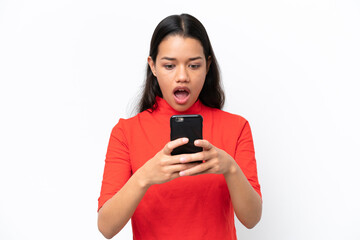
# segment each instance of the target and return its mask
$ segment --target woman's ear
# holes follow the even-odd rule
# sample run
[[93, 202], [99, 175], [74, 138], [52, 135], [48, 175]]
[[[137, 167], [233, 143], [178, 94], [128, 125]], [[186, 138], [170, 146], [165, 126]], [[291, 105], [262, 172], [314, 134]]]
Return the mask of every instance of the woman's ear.
[[156, 77], [156, 73], [155, 64], [150, 55], [147, 60], [150, 68], [151, 68], [151, 70], [154, 76]]
[[206, 73], [208, 73], [212, 60], [211, 56], [209, 56], [206, 63], [207, 67], [206, 65]]

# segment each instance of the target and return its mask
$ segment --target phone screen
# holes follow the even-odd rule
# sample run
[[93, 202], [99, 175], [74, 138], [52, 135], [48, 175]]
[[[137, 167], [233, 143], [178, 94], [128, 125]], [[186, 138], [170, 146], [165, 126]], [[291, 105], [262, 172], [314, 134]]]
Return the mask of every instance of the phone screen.
[[173, 140], [184, 137], [186, 137], [190, 140], [187, 144], [180, 146], [174, 149], [171, 154], [174, 155], [188, 153], [192, 153], [201, 152], [203, 149], [194, 145], [194, 141], [198, 139], [203, 139], [202, 133], [203, 119], [201, 115], [175, 115], [170, 118], [171, 135], [169, 139]]

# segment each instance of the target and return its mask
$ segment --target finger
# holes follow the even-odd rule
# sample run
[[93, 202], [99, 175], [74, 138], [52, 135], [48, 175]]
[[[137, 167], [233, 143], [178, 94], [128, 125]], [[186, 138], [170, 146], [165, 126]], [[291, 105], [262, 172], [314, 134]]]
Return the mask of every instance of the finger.
[[180, 156], [179, 161], [181, 163], [188, 163], [198, 161], [206, 161], [210, 159], [211, 157], [211, 156], [210, 152], [206, 151], [201, 151], [201, 152], [190, 154], [184, 154]]
[[193, 167], [197, 165], [199, 165], [199, 163], [186, 163], [188, 164], [184, 164], [172, 165], [171, 167], [172, 169], [171, 180], [175, 179], [179, 177], [181, 177], [180, 172], [184, 171]]
[[178, 155], [174, 155], [169, 158], [168, 157], [168, 162], [167, 162], [169, 165], [174, 164], [180, 164], [184, 163], [193, 162], [188, 160], [191, 159], [191, 154], [180, 154]]
[[210, 162], [203, 162], [205, 163], [198, 164], [198, 165], [186, 170], [180, 171], [179, 174], [181, 176], [192, 176], [201, 174], [209, 172], [211, 170], [211, 166], [212, 166]]
[[195, 140], [194, 145], [198, 147], [201, 147], [205, 150], [210, 150], [213, 146], [209, 141], [205, 140], [197, 139], [199, 140]]
[[168, 142], [165, 146], [163, 150], [164, 153], [168, 155], [170, 155], [173, 149], [174, 149], [179, 146], [186, 144], [189, 140], [188, 138], [178, 138], [178, 139]]
[[184, 171], [193, 167], [197, 165], [198, 164], [192, 163], [187, 163], [189, 164], [184, 164], [170, 165], [166, 167], [162, 170], [162, 174], [169, 180], [172, 180], [176, 178], [180, 177], [179, 172]]
[[182, 174], [181, 176], [179, 171], [179, 173], [180, 177], [185, 176], [198, 176], [199, 175], [212, 173], [210, 168], [209, 170], [208, 168], [208, 170], [202, 172], [198, 172], [190, 175], [186, 174], [184, 176], [182, 172], [181, 174]]
[[171, 165], [167, 166], [166, 171], [173, 173], [179, 173], [179, 172], [187, 170], [192, 168], [200, 164], [201, 163], [188, 163], [184, 164], [179, 164]]
[[165, 158], [163, 158], [163, 165], [169, 165], [184, 164], [195, 161], [196, 160], [190, 160], [192, 159], [191, 155], [193, 154], [180, 154], [178, 155], [172, 155]]

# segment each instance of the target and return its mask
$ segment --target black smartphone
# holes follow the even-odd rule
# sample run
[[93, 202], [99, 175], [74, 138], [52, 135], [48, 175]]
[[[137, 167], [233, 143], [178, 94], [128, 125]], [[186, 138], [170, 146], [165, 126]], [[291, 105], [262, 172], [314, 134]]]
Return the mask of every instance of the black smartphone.
[[194, 153], [203, 151], [202, 147], [196, 147], [193, 142], [198, 139], [202, 139], [203, 119], [201, 115], [173, 115], [170, 119], [171, 136], [170, 137], [171, 141], [179, 138], [186, 137], [190, 140], [187, 144], [180, 146], [176, 148], [172, 151], [171, 155], [175, 155], [189, 153]]

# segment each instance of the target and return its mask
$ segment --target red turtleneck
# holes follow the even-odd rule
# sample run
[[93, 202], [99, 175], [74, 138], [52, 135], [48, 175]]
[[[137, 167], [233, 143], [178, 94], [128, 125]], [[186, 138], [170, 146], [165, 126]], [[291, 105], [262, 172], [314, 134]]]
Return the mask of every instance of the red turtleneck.
[[[199, 100], [185, 112], [176, 112], [164, 99], [157, 97], [158, 108], [153, 111], [144, 111], [129, 119], [121, 119], [112, 131], [107, 151], [102, 185], [98, 208], [119, 191], [135, 171], [139, 169], [144, 163], [150, 159], [170, 141], [170, 116], [178, 114], [200, 114], [203, 118], [203, 137], [215, 146], [225, 151], [234, 158], [255, 190], [261, 195], [258, 181], [256, 163], [250, 126], [246, 120], [240, 116], [228, 113], [222, 110], [206, 107]], [[236, 239], [236, 232], [234, 224], [234, 213], [228, 189], [223, 175], [211, 174], [181, 177], [167, 183], [151, 186], [148, 190], [138, 206], [132, 217], [132, 224], [134, 239], [158, 239]]]

